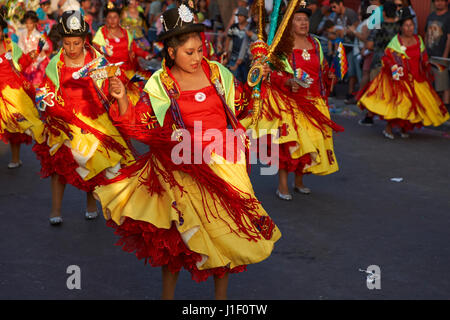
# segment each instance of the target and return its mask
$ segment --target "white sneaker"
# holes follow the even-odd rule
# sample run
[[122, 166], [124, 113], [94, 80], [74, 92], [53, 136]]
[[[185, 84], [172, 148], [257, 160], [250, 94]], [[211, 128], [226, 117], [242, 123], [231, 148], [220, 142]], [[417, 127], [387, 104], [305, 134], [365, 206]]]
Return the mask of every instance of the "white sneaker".
[[93, 220], [97, 218], [98, 216], [98, 212], [96, 211], [94, 212], [86, 212], [85, 214], [85, 218], [88, 220]]
[[63, 221], [62, 217], [58, 216], [60, 217], [57, 217], [49, 218], [49, 222], [52, 226], [56, 226], [61, 224]]
[[293, 195], [287, 194], [288, 195], [282, 194], [277, 188], [276, 195], [277, 195], [279, 199], [287, 201], [291, 201], [293, 199], [292, 196]]
[[382, 131], [384, 132], [382, 132], [385, 137], [391, 140], [394, 140], [395, 137], [394, 136], [392, 133], [389, 133], [384, 130]]
[[410, 135], [407, 133], [401, 133], [401, 138], [406, 139], [410, 138]]
[[22, 166], [22, 162], [20, 159], [18, 163], [12, 162], [11, 161], [8, 165], [8, 169], [14, 169], [18, 168]]
[[299, 188], [301, 187], [294, 186], [294, 191], [295, 191], [299, 193], [307, 195], [311, 194], [311, 189], [310, 189], [306, 187]]

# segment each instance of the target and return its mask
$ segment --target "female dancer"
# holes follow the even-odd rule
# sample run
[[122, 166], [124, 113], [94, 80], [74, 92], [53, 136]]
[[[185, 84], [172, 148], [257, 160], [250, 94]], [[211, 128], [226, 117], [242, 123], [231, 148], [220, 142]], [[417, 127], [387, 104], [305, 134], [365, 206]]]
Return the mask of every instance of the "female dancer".
[[38, 93], [40, 98], [39, 107], [42, 111], [48, 133], [47, 141], [43, 144], [36, 144], [33, 149], [41, 163], [41, 174], [43, 178], [51, 177], [52, 197], [52, 208], [50, 216], [50, 224], [55, 225], [62, 223], [61, 212], [61, 207], [65, 186], [68, 183], [87, 193], [87, 210], [85, 215], [86, 219], [93, 219], [97, 217], [97, 211], [96, 202], [92, 195], [92, 191], [98, 185], [106, 183], [108, 179], [114, 177], [122, 166], [128, 164], [133, 158], [125, 142], [108, 117], [107, 109], [109, 105], [108, 93], [103, 91], [101, 82], [95, 82], [89, 77], [80, 77], [79, 72], [81, 68], [97, 58], [101, 58], [100, 54], [87, 45], [85, 41], [88, 30], [88, 26], [78, 11], [66, 11], [60, 19], [57, 27], [62, 39], [63, 47], [51, 61], [46, 70], [46, 77]]
[[[98, 30], [93, 40], [94, 46], [107, 57], [108, 61], [112, 63], [116, 63], [123, 62], [121, 69], [125, 71], [126, 76], [130, 79], [133, 77], [138, 69], [137, 57], [141, 57], [145, 59], [150, 59], [151, 55], [136, 45], [136, 44], [131, 33], [120, 26], [120, 15], [121, 9], [115, 5], [112, 1], [108, 1], [105, 8], [104, 13], [106, 21], [105, 25]], [[148, 74], [140, 72], [144, 75]]]
[[[37, 24], [39, 20], [37, 14], [33, 11], [27, 11], [22, 19], [22, 23], [25, 25], [26, 29], [19, 33], [19, 40], [18, 45], [24, 53], [28, 53], [32, 51], [37, 51], [39, 43], [43, 35], [37, 30]], [[52, 52], [47, 40], [45, 45], [37, 57], [29, 67], [24, 71], [24, 75], [28, 81], [32, 83], [37, 88], [42, 82], [45, 75], [45, 70], [50, 60], [45, 52]]]
[[3, 30], [7, 28], [7, 23], [4, 17], [5, 11], [2, 7], [0, 11], [0, 25], [1, 29], [0, 34], [1, 38], [0, 45], [0, 140], [10, 144], [12, 155], [12, 159], [7, 168], [13, 169], [19, 167], [23, 164], [20, 159], [20, 145], [23, 143], [30, 144], [33, 138], [39, 143], [44, 142], [44, 125], [40, 119], [37, 109], [34, 106], [34, 89], [30, 83], [22, 76], [21, 71], [31, 64], [36, 55], [35, 51], [29, 52], [29, 54], [23, 54], [20, 48], [3, 34]]
[[[214, 275], [216, 289], [215, 293], [216, 299], [225, 299], [228, 285], [228, 274], [245, 271], [246, 265], [263, 261], [271, 254], [274, 244], [282, 235], [256, 198], [246, 170], [246, 164], [232, 156], [222, 156], [227, 148], [230, 155], [235, 148], [231, 147], [235, 139], [241, 141], [237, 116], [245, 101], [234, 98], [242, 95], [242, 89], [235, 86], [232, 74], [220, 64], [208, 61], [203, 57], [201, 35], [203, 25], [194, 23], [194, 13], [185, 5], [166, 11], [163, 15], [164, 32], [159, 39], [164, 41], [166, 57], [163, 68], [154, 74], [145, 87], [145, 95], [135, 107], [112, 108], [111, 112], [122, 132], [149, 145], [149, 152], [134, 166], [121, 171], [125, 178], [110, 185], [98, 187], [94, 193], [101, 202], [105, 216], [121, 238], [119, 242], [125, 251], [131, 252], [136, 251], [136, 256], [150, 262], [152, 266], [161, 266], [163, 279], [162, 299], [173, 299], [175, 287], [179, 272], [182, 267], [191, 272], [193, 280], [202, 281]], [[120, 91], [118, 98], [126, 100], [124, 87], [120, 81], [112, 82], [113, 92]], [[231, 125], [233, 137], [226, 139], [227, 125]], [[210, 132], [214, 132], [215, 146], [208, 145], [211, 140]], [[181, 151], [179, 141], [187, 147]], [[244, 161], [245, 155], [242, 151], [239, 159]], [[190, 149], [191, 144], [197, 151], [192, 153]]]
[[139, 47], [145, 51], [150, 51], [151, 47], [146, 37], [147, 29], [148, 29], [146, 20], [143, 15], [142, 8], [138, 4], [136, 0], [125, 0], [126, 5], [122, 12], [121, 21], [121, 25], [126, 29], [132, 34], [134, 39], [137, 43]]
[[288, 180], [289, 172], [295, 172], [295, 180], [294, 191], [304, 194], [308, 194], [312, 191], [303, 185], [303, 174], [312, 173], [318, 175], [326, 175], [336, 172], [338, 168], [333, 146], [332, 131], [343, 131], [343, 128], [331, 121], [327, 103], [327, 93], [330, 88], [329, 80], [335, 76], [328, 69], [319, 41], [309, 35], [309, 19], [311, 12], [303, 2], [294, 14], [277, 50], [276, 55], [283, 58], [273, 62], [276, 70], [271, 73], [269, 83], [265, 85], [263, 98], [262, 111], [256, 123], [251, 124], [251, 119], [247, 118], [241, 121], [245, 127], [253, 129], [258, 139], [261, 129], [276, 129], [280, 133], [276, 140], [279, 145], [279, 184], [276, 193], [280, 199], [290, 201], [293, 196], [289, 193]]
[[438, 126], [449, 119], [449, 114], [442, 100], [434, 90], [431, 83], [432, 75], [425, 47], [421, 37], [414, 34], [414, 17], [407, 8], [402, 8], [399, 22], [400, 26], [400, 34], [394, 37], [387, 47], [382, 61], [383, 65], [381, 73], [371, 82], [368, 88], [359, 101], [360, 106], [388, 121], [386, 127], [383, 131], [383, 135], [389, 139], [394, 139], [392, 128], [398, 126], [401, 130], [401, 138], [409, 138], [408, 132], [416, 127], [427, 126]]

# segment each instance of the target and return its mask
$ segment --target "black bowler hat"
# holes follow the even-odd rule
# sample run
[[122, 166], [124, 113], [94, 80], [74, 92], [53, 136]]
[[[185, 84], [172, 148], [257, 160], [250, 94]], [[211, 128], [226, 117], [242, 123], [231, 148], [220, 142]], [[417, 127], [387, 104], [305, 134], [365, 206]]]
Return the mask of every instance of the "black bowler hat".
[[399, 18], [398, 23], [401, 24], [405, 21], [410, 19], [414, 19], [415, 17], [415, 15], [411, 14], [411, 12], [409, 8], [406, 7], [399, 9], [398, 14]]
[[120, 16], [122, 8], [119, 6], [113, 1], [107, 1], [104, 8], [104, 14], [105, 18], [110, 12], [115, 12], [119, 14], [119, 16]]
[[2, 5], [0, 8], [0, 25], [1, 31], [0, 29], [0, 34], [2, 34], [4, 29], [8, 27], [7, 18], [7, 14], [8, 8], [7, 10], [6, 6]]
[[59, 19], [58, 22], [57, 29], [59, 33], [62, 37], [82, 37], [86, 36], [89, 32], [89, 27], [80, 11], [70, 10], [72, 11], [65, 11]]
[[204, 24], [195, 23], [195, 17], [193, 12], [191, 8], [184, 4], [183, 4], [176, 8], [165, 11], [161, 17], [161, 22], [163, 27], [163, 31], [158, 37], [158, 41], [160, 41], [179, 35], [195, 32], [204, 32]]
[[309, 18], [312, 14], [312, 10], [308, 9], [307, 6], [308, 6], [308, 2], [304, 0], [302, 0], [299, 5], [299, 7], [296, 12], [297, 13], [305, 13]]

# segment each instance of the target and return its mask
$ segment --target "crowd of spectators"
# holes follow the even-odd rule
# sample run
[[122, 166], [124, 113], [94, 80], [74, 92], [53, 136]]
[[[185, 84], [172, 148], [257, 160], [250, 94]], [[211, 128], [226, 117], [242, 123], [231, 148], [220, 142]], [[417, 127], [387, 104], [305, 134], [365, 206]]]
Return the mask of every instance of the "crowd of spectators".
[[[381, 60], [386, 46], [399, 31], [397, 21], [400, 10], [407, 8], [415, 15], [410, 0], [361, 0], [358, 12], [345, 6], [345, 0], [308, 0], [308, 6], [312, 12], [310, 19], [310, 33], [319, 37], [327, 62], [332, 65], [339, 42], [343, 43], [347, 55], [348, 71], [344, 80], [349, 85], [345, 103], [355, 103], [356, 93], [367, 85], [377, 74], [381, 67]], [[189, 0], [196, 5], [198, 22], [206, 26], [206, 36], [214, 51], [214, 57], [226, 65], [241, 82], [246, 80], [251, 61], [249, 46], [257, 37], [259, 16], [251, 10], [252, 1], [244, 0], [233, 1], [232, 16], [224, 22], [217, 0]], [[442, 96], [445, 104], [450, 104], [450, 84], [448, 66], [450, 47], [450, 17], [448, 0], [432, 0], [434, 9], [429, 16], [425, 26], [418, 26], [417, 16], [414, 20], [416, 33], [422, 31], [426, 48], [432, 64], [435, 78], [435, 88]], [[154, 53], [158, 57], [157, 35], [162, 31], [160, 16], [165, 10], [175, 7], [180, 0], [115, 0], [116, 3], [123, 6], [122, 25], [131, 31], [141, 47]], [[103, 12], [106, 0], [36, 0], [36, 12], [40, 22], [44, 23], [48, 19], [56, 20], [64, 11], [73, 9], [83, 11], [94, 35], [99, 27], [104, 24]], [[265, 0], [267, 17], [270, 17], [274, 0]], [[287, 5], [287, 1], [283, 0], [282, 11]], [[59, 46], [55, 45], [55, 51]]]

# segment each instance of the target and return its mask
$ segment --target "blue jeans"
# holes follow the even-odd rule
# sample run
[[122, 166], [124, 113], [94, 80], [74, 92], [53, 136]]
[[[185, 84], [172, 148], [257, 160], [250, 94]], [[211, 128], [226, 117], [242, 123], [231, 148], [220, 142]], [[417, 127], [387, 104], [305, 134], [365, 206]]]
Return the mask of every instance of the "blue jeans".
[[[248, 61], [244, 60], [234, 71], [230, 69], [230, 70], [238, 81], [242, 83], [246, 83], [247, 81], [247, 77], [249, 70], [249, 66]], [[237, 57], [232, 56], [227, 66], [229, 68], [233, 67], [235, 66], [237, 61]]]

